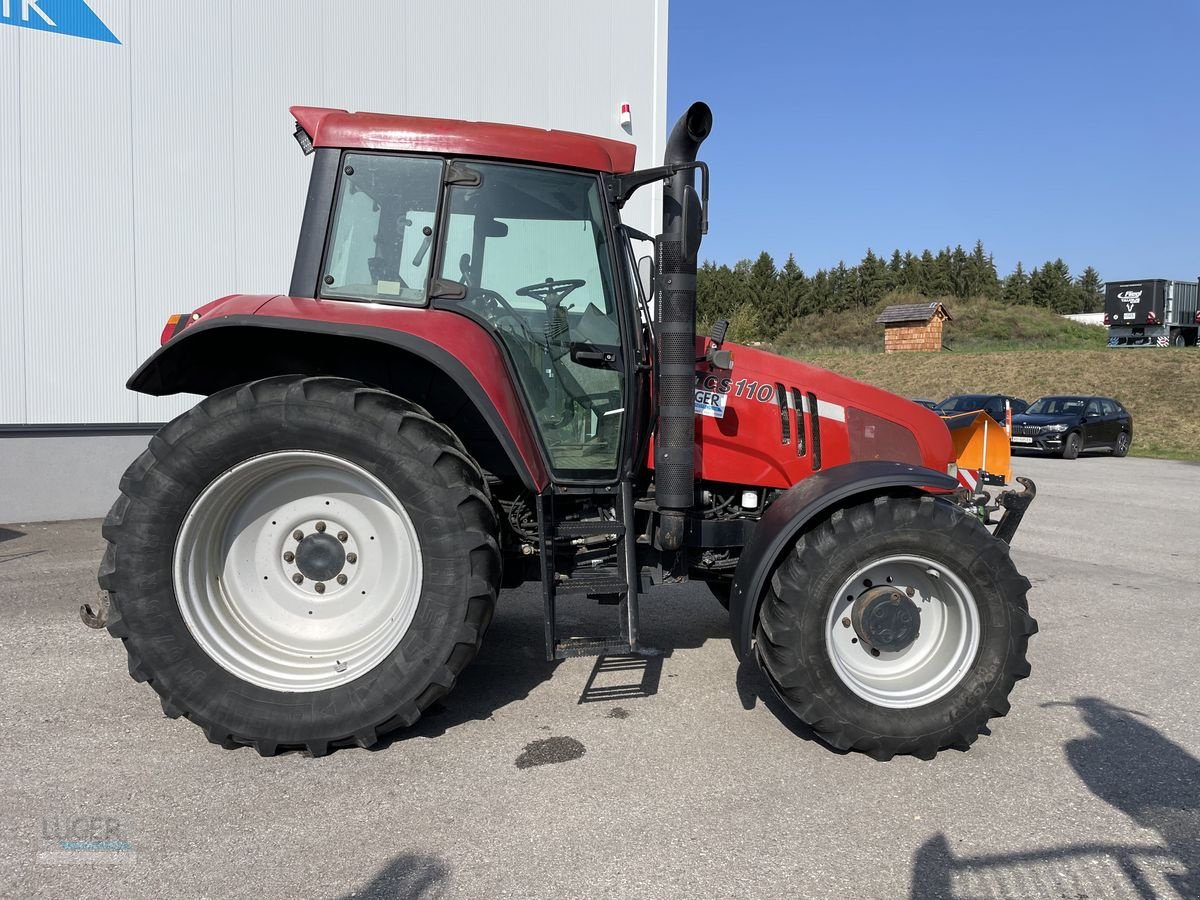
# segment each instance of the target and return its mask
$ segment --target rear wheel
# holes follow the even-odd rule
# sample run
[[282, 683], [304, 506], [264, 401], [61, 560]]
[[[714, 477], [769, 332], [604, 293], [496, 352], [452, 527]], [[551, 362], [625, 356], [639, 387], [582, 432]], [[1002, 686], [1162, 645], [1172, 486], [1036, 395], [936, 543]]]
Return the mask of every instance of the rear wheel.
[[1131, 443], [1131, 438], [1129, 432], [1122, 431], [1118, 435], [1111, 454], [1116, 457], [1125, 457], [1129, 451]]
[[883, 760], [902, 753], [929, 758], [946, 747], [967, 748], [990, 717], [1005, 715], [1013, 684], [1030, 672], [1025, 656], [1029, 636], [1038, 630], [1025, 605], [1029, 582], [1016, 571], [1004, 543], [996, 540], [976, 521], [950, 504], [927, 498], [883, 498], [838, 512], [800, 538], [772, 575], [757, 627], [757, 653], [766, 674], [783, 702], [823, 739], [839, 749], [857, 749]]
[[1061, 455], [1063, 459], [1073, 460], [1077, 458], [1083, 447], [1083, 439], [1081, 433], [1076, 431], [1068, 434], [1064, 440]]
[[98, 578], [110, 597], [109, 631], [125, 642], [131, 675], [154, 686], [168, 715], [192, 718], [213, 741], [228, 746], [251, 744], [263, 755], [294, 747], [319, 755], [340, 744], [372, 745], [390, 729], [414, 723], [428, 705], [447, 693], [475, 654], [492, 614], [500, 571], [493, 512], [480, 472], [452, 435], [413, 403], [341, 378], [272, 378], [216, 394], [163, 428], [123, 477], [120, 496], [103, 527], [109, 544]]

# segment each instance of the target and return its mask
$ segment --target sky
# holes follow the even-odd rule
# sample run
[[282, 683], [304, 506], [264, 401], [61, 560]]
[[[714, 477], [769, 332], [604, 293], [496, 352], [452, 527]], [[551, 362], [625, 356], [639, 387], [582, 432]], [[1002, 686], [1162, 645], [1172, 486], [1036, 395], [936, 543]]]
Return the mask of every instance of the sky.
[[700, 155], [711, 166], [710, 227], [700, 257], [728, 264], [769, 251], [780, 266], [791, 252], [804, 270], [858, 262], [869, 247], [879, 254], [984, 241], [1003, 276], [1021, 259], [1027, 269], [1061, 256], [1075, 275], [1091, 264], [1107, 279], [1157, 277], [1195, 280], [1200, 272], [1200, 2], [1196, 0], [1040, 0], [954, 0], [827, 0], [823, 2], [672, 0], [669, 11], [668, 94], [669, 123], [698, 98], [712, 106], [715, 126]]

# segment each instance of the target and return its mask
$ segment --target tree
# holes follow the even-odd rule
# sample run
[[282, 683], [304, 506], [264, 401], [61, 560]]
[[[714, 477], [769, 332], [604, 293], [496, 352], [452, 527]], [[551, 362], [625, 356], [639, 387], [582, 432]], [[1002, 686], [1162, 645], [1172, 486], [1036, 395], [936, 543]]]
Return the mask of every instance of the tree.
[[1022, 263], [1018, 261], [1014, 270], [1004, 281], [1002, 296], [1004, 302], [1016, 305], [1029, 305], [1033, 302], [1030, 287], [1030, 279], [1023, 268]]
[[1104, 284], [1098, 271], [1091, 266], [1087, 266], [1076, 282], [1077, 295], [1076, 312], [1095, 312], [1102, 311], [1104, 307], [1104, 299], [1103, 294]]
[[886, 264], [874, 254], [872, 250], [868, 249], [864, 258], [853, 273], [851, 293], [854, 304], [865, 308], [874, 305], [888, 292], [890, 285], [889, 273]]

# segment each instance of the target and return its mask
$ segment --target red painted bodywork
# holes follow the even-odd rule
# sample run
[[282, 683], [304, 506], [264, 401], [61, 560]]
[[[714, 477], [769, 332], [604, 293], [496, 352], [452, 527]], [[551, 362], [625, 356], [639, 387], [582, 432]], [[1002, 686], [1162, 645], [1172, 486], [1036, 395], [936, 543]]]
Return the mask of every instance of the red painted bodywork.
[[196, 311], [201, 317], [192, 324], [212, 322], [228, 316], [257, 316], [325, 323], [353, 327], [377, 328], [385, 331], [402, 332], [421, 338], [449, 353], [470, 371], [499, 415], [536, 487], [540, 490], [549, 484], [549, 476], [535, 435], [505, 360], [491, 334], [471, 319], [455, 313], [437, 310], [366, 303], [266, 295], [233, 295], [212, 302]]
[[[943, 472], [955, 458], [951, 437], [942, 420], [931, 411], [892, 394], [817, 367], [748, 347], [726, 343], [734, 358], [733, 371], [710, 370], [706, 362], [697, 365], [697, 388], [706, 388], [705, 379], [729, 380], [724, 417], [696, 416], [696, 476], [698, 480], [767, 488], [787, 488], [814, 474], [810, 414], [790, 413], [789, 441], [784, 444], [775, 384], [817, 395], [821, 412], [820, 433], [822, 469], [860, 459], [897, 458], [893, 455], [855, 455], [851, 435], [851, 410], [858, 409], [909, 431], [914, 437], [916, 458], [899, 459]], [[452, 312], [378, 304], [266, 295], [232, 295], [198, 308], [193, 325], [230, 316], [257, 316], [373, 328], [410, 334], [441, 348], [463, 364], [476, 379], [512, 437], [518, 453], [539, 490], [551, 482], [518, 388], [492, 335], [473, 320]], [[735, 387], [739, 382], [768, 386], [757, 397]], [[798, 454], [796, 428], [805, 426], [805, 454]], [[697, 356], [703, 356], [709, 340], [697, 339]], [[646, 464], [653, 469], [653, 446]]]
[[[873, 446], [861, 434], [851, 441], [852, 408], [868, 413], [909, 431], [914, 439], [917, 458], [898, 459], [944, 472], [955, 457], [952, 441], [944, 423], [932, 411], [885, 391], [796, 360], [727, 342], [724, 347], [733, 351], [733, 371], [711, 370], [705, 362], [697, 365], [698, 387], [702, 389], [707, 376], [731, 380], [723, 418], [696, 415], [696, 467], [698, 480], [785, 489], [814, 474], [810, 417], [791, 412], [789, 443], [783, 443], [781, 416], [775, 388], [776, 384], [817, 395], [821, 407], [820, 436], [822, 469], [862, 459], [897, 459], [885, 451], [873, 456], [860, 448], [857, 456], [851, 449]], [[737, 382], [770, 386], [766, 401], [737, 395]], [[796, 426], [799, 421], [807, 425], [805, 454], [797, 454]], [[697, 357], [703, 356], [708, 344], [707, 338], [697, 339]], [[883, 430], [881, 425], [858, 423], [857, 427]], [[839, 407], [843, 412], [843, 422], [836, 418]]]
[[634, 144], [577, 133], [502, 124], [348, 111], [336, 109], [295, 106], [289, 111], [311, 137], [314, 147], [326, 147], [396, 151], [518, 160], [612, 173], [625, 173], [633, 170], [636, 148]]

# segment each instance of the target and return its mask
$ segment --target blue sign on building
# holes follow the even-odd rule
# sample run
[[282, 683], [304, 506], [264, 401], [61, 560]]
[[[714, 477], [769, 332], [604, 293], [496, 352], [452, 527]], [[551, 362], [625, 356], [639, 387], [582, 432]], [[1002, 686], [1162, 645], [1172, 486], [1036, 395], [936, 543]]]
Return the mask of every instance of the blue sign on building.
[[117, 44], [121, 43], [108, 28], [83, 0], [0, 0], [0, 23], [25, 28]]

